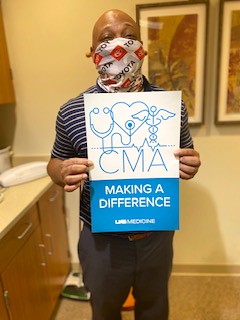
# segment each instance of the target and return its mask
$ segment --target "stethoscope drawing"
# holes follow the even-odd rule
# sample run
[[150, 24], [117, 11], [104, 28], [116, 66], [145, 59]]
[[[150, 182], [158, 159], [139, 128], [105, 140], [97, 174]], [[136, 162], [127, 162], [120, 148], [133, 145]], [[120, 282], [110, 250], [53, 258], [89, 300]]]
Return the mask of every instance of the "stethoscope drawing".
[[[157, 137], [158, 127], [161, 122], [175, 116], [175, 114], [165, 109], [160, 109], [158, 110], [156, 106], [151, 106], [150, 109], [144, 104], [147, 108], [140, 111], [132, 115], [131, 114], [132, 119], [128, 119], [121, 125], [116, 121], [114, 119], [114, 111], [113, 113], [114, 106], [118, 104], [117, 102], [111, 109], [107, 107], [103, 108], [102, 111], [107, 116], [101, 119], [102, 122], [97, 129], [97, 123], [95, 115], [100, 114], [100, 110], [98, 107], [94, 107], [90, 112], [89, 116], [90, 120], [90, 127], [92, 131], [95, 135], [101, 139], [101, 149], [105, 152], [111, 152], [115, 148], [119, 148], [129, 146], [132, 140], [132, 137], [145, 122], [149, 127], [148, 129], [149, 133], [149, 141], [152, 146], [157, 144]], [[118, 136], [120, 138], [122, 146], [114, 146], [113, 139]], [[105, 146], [104, 141], [106, 137], [110, 137], [110, 145]], [[114, 125], [120, 129], [120, 132], [115, 130], [115, 132], [111, 135], [114, 129]], [[136, 126], [135, 120], [140, 121], [140, 125]], [[123, 135], [127, 136], [124, 142], [124, 139]]]
[[[95, 117], [93, 116], [100, 114], [100, 110], [97, 106], [95, 108], [91, 110], [89, 115], [90, 121], [90, 127], [92, 131], [96, 136], [100, 138], [102, 142], [101, 145], [102, 145], [101, 150], [106, 151], [113, 150], [113, 138], [115, 135], [119, 135], [119, 133], [114, 133], [111, 137], [111, 145], [109, 146], [105, 146], [104, 142], [105, 138], [109, 137], [113, 130], [115, 121], [114, 120], [114, 115], [112, 110], [107, 107], [103, 108], [103, 113], [110, 116], [110, 121], [105, 118], [105, 120], [107, 124], [106, 130], [101, 130], [99, 125], [99, 128], [97, 128], [97, 122]], [[127, 143], [123, 143], [121, 134], [121, 143], [124, 144], [129, 144], [131, 141], [132, 130], [134, 129], [135, 125], [134, 121], [128, 119], [125, 123], [125, 130], [127, 130], [127, 134], [130, 138], [131, 139]]]
[[110, 122], [109, 126], [106, 130], [102, 131], [101, 131], [95, 127], [95, 125], [93, 122], [93, 114], [95, 115], [100, 113], [100, 109], [96, 107], [92, 110], [91, 110], [89, 115], [90, 121], [90, 127], [93, 133], [97, 136], [102, 140], [102, 148], [104, 151], [104, 139], [111, 134], [112, 131], [114, 127], [114, 116], [112, 111], [107, 107], [103, 108], [103, 113], [110, 116]]

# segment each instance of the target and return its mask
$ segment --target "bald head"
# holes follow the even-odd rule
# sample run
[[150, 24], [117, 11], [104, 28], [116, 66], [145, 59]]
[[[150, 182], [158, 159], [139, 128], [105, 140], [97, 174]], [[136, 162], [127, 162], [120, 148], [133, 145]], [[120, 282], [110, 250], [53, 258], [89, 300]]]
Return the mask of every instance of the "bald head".
[[115, 38], [123, 37], [121, 38], [127, 38], [140, 41], [140, 34], [138, 26], [136, 23], [129, 15], [122, 11], [117, 9], [112, 9], [102, 14], [95, 24], [93, 29], [92, 38], [92, 46], [91, 51], [94, 51], [99, 44], [105, 41], [112, 40]]

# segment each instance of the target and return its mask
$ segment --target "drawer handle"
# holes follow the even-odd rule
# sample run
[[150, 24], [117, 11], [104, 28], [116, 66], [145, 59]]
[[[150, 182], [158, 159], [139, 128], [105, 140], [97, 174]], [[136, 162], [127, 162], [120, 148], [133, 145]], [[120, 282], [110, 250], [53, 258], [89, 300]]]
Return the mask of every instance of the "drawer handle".
[[7, 309], [9, 309], [9, 292], [8, 291], [4, 291], [4, 297]]
[[52, 235], [50, 234], [45, 234], [46, 238], [48, 238], [50, 243], [50, 250], [48, 250], [48, 255], [53, 255], [53, 244]]
[[28, 222], [28, 225], [25, 229], [17, 238], [19, 240], [21, 240], [28, 232], [31, 228], [33, 224], [32, 223], [31, 221], [29, 224]]
[[46, 266], [47, 265], [47, 261], [46, 254], [45, 245], [41, 243], [38, 244], [39, 248], [41, 248], [43, 250], [44, 254], [44, 260], [45, 261], [41, 262], [41, 266]]

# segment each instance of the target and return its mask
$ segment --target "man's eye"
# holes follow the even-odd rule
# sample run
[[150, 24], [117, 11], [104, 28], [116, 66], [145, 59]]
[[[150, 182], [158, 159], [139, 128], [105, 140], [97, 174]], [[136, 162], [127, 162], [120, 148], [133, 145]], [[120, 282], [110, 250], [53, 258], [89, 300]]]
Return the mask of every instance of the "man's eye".
[[105, 42], [108, 41], [113, 40], [113, 36], [109, 35], [107, 35], [101, 38], [101, 42]]
[[128, 34], [124, 37], [128, 39], [136, 40], [138, 38], [136, 36], [131, 34]]

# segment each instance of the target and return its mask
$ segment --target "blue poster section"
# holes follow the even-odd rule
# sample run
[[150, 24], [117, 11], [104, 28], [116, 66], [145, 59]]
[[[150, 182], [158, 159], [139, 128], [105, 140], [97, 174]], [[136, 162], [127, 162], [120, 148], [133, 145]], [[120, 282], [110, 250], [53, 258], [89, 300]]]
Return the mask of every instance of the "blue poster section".
[[91, 202], [92, 232], [119, 232], [134, 231], [179, 230], [179, 178], [153, 178], [151, 179], [134, 179], [112, 180], [96, 180], [90, 182], [91, 190]]

